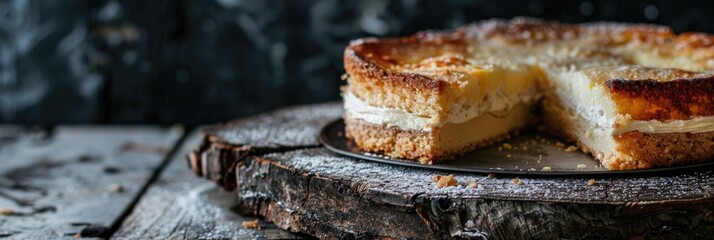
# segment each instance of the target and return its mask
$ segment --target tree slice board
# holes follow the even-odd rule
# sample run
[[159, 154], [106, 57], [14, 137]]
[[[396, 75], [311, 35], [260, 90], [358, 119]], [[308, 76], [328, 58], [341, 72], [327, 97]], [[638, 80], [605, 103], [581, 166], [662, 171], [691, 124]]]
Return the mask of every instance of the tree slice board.
[[[226, 124], [208, 128], [203, 131], [203, 140], [194, 152], [190, 153], [188, 158], [190, 166], [196, 173], [214, 181], [227, 190], [233, 190], [236, 186], [235, 174], [234, 172], [236, 161], [249, 155], [309, 147], [315, 147], [319, 145], [317, 133], [327, 124], [342, 115], [342, 111], [337, 103], [294, 107], [231, 122]], [[200, 161], [205, 158], [212, 158], [218, 161]], [[219, 156], [226, 154], [230, 156]]]
[[[235, 179], [230, 188], [236, 190], [238, 203], [244, 210], [263, 216], [285, 230], [309, 234], [321, 238], [368, 238], [385, 237], [422, 239], [443, 238], [512, 239], [593, 238], [706, 238], [714, 234], [714, 196], [714, 172], [704, 169], [673, 174], [632, 177], [593, 178], [571, 177], [523, 177], [516, 179], [510, 176], [467, 173], [453, 173], [458, 182], [457, 186], [437, 188], [431, 177], [451, 173], [368, 162], [336, 155], [317, 144], [316, 137], [321, 125], [341, 116], [341, 106], [337, 103], [290, 108], [206, 130], [203, 140], [189, 161], [196, 172], [201, 173], [207, 169], [198, 166], [212, 166], [211, 172], [232, 173]], [[272, 128], [284, 124], [280, 129], [290, 129], [291, 134], [275, 135]], [[295, 118], [283, 117], [281, 121], [275, 121], [276, 116], [294, 115]], [[467, 182], [477, 182], [477, 187], [467, 186]], [[263, 144], [260, 140], [261, 136], [269, 136]]]
[[201, 130], [196, 130], [189, 134], [169, 164], [156, 181], [142, 197], [136, 207], [112, 237], [114, 239], [298, 239], [302, 237], [280, 229], [273, 224], [263, 221], [259, 222], [260, 229], [247, 229], [242, 226], [242, 222], [257, 220], [257, 216], [241, 216], [233, 211], [238, 196], [219, 188], [214, 184], [198, 178], [186, 167], [184, 158], [201, 140]]
[[0, 237], [7, 237], [11, 239], [67, 239], [108, 237], [119, 225], [122, 218], [130, 209], [149, 181], [183, 133], [181, 128], [137, 127], [114, 126], [110, 127], [76, 126], [61, 126], [49, 131], [26, 131], [20, 128], [0, 127]]

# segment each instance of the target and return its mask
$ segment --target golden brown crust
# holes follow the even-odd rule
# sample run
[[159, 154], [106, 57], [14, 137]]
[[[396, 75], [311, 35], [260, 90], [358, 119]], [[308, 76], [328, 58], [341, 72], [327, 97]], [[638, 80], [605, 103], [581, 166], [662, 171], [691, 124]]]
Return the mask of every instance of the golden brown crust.
[[645, 133], [634, 131], [625, 133], [615, 137], [615, 139], [618, 144], [618, 150], [625, 155], [631, 157], [627, 161], [623, 158], [613, 164], [623, 169], [637, 169], [681, 165], [689, 163], [695, 163], [710, 160], [714, 157], [714, 132], [702, 133]]
[[[349, 76], [347, 80], [353, 94], [370, 104], [393, 108], [399, 108], [420, 115], [434, 116], [443, 112], [444, 99], [449, 99], [444, 96], [450, 94], [449, 83], [439, 79], [426, 76], [420, 74], [391, 70], [392, 67], [421, 60], [428, 57], [441, 55], [447, 52], [463, 52], [465, 48], [462, 35], [453, 33], [423, 32], [410, 37], [400, 38], [390, 38], [382, 39], [370, 38], [355, 40], [344, 50], [344, 67]], [[393, 98], [386, 101], [377, 101], [378, 96], [390, 96]]]
[[404, 130], [397, 128], [392, 128], [370, 124], [362, 120], [357, 119], [353, 119], [346, 114], [344, 118], [346, 128], [345, 133], [347, 138], [352, 140], [363, 150], [376, 153], [395, 158], [402, 158], [419, 160], [422, 164], [430, 164], [444, 158], [438, 148], [438, 130], [428, 132], [409, 130]]
[[475, 33], [490, 38], [498, 37], [514, 44], [520, 44], [533, 41], [540, 42], [559, 40], [566, 40], [578, 38], [590, 38], [597, 43], [614, 45], [629, 41], [658, 42], [666, 41], [674, 36], [673, 32], [670, 28], [662, 26], [641, 24], [627, 24], [611, 22], [602, 22], [578, 24], [567, 24], [531, 18], [519, 17], [510, 20], [504, 20], [498, 19], [482, 21], [459, 28], [457, 31], [469, 33]]
[[[659, 59], [649, 64], [665, 67], [679, 67], [685, 69], [714, 70], [714, 35], [698, 33], [687, 33], [677, 36], [669, 28], [661, 26], [612, 23], [606, 22], [582, 24], [564, 24], [526, 18], [517, 18], [510, 20], [491, 20], [475, 23], [452, 31], [419, 33], [410, 37], [377, 39], [371, 38], [355, 40], [345, 50], [344, 63], [347, 73], [352, 77], [349, 84], [355, 86], [355, 95], [369, 100], [372, 96], [390, 94], [404, 95], [401, 99], [408, 99], [410, 94], [418, 95], [419, 99], [432, 99], [428, 112], [417, 108], [423, 104], [397, 106], [392, 104], [387, 104], [383, 107], [399, 108], [422, 115], [433, 115], [444, 111], [439, 107], [450, 104], [440, 99], [448, 95], [449, 83], [438, 76], [429, 76], [401, 70], [401, 66], [408, 66], [426, 58], [445, 55], [447, 53], [466, 54], [470, 42], [497, 41], [501, 40], [513, 45], [521, 45], [527, 42], [534, 43], [552, 41], [561, 41], [584, 42], [589, 46], [600, 48], [624, 48], [618, 53], [638, 66], [637, 54], [644, 54], [644, 59], [653, 58]], [[714, 95], [713, 78], [696, 78], [689, 81], [678, 81], [667, 83], [659, 79], [655, 82], [644, 79], [613, 79], [607, 82], [607, 87], [620, 98], [618, 104], [622, 103], [620, 114], [631, 114], [635, 120], [647, 120], [688, 119], [693, 116], [713, 114], [714, 106], [711, 102]], [[627, 104], [633, 102], [643, 102], [652, 101], [647, 106], [658, 107], [654, 109], [642, 109], [645, 105]], [[667, 62], [670, 58], [684, 60]], [[403, 91], [395, 91], [390, 89], [403, 89]]]
[[634, 80], [626, 80], [618, 79], [608, 80], [605, 84], [617, 106], [620, 113], [625, 113], [630, 114], [633, 120], [657, 120], [662, 121], [674, 119], [681, 120], [686, 120], [696, 116], [714, 115], [714, 76], [709, 77], [688, 79], [680, 79], [669, 81], [659, 81], [652, 79]]
[[461, 52], [465, 49], [463, 34], [455, 32], [450, 33], [440, 32], [422, 32], [409, 37], [399, 38], [386, 38], [382, 39], [370, 38], [359, 39], [351, 42], [344, 52], [344, 66], [348, 74], [366, 80], [374, 79], [396, 87], [408, 88], [416, 90], [437, 92], [442, 91], [446, 84], [445, 82], [418, 74], [390, 71], [389, 67], [423, 59], [426, 56], [432, 56], [440, 54], [446, 51]]
[[520, 130], [521, 127], [517, 127], [497, 136], [468, 144], [454, 149], [447, 150], [443, 149], [441, 145], [440, 136], [442, 129], [436, 128], [429, 132], [410, 130], [404, 130], [399, 128], [382, 126], [368, 123], [360, 119], [353, 119], [347, 113], [344, 117], [345, 125], [345, 134], [347, 138], [352, 140], [363, 150], [380, 154], [390, 157], [411, 160], [417, 160], [423, 164], [431, 164], [450, 159], [480, 147], [489, 145], [509, 138]]

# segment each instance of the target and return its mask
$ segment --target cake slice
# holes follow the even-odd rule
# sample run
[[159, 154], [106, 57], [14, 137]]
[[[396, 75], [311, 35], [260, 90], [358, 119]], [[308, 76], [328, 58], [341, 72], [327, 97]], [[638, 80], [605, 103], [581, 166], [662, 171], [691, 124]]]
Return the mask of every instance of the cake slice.
[[393, 157], [415, 159], [423, 163], [430, 164], [500, 140], [527, 125], [539, 94], [536, 88], [539, 72], [535, 67], [495, 55], [477, 58], [465, 54], [465, 44], [452, 36], [436, 34], [425, 34], [409, 39], [382, 40], [370, 39], [353, 42], [345, 56], [346, 69], [349, 74], [348, 86], [343, 93], [346, 112], [345, 117], [347, 137], [352, 139], [363, 149]]
[[557, 74], [549, 79], [551, 85], [542, 104], [545, 123], [555, 133], [578, 143], [584, 151], [592, 154], [601, 161], [602, 165], [612, 170], [629, 169], [639, 169], [711, 160], [714, 155], [714, 99], [714, 76], [704, 73], [699, 73], [673, 69], [662, 69], [637, 66], [621, 66], [596, 68]]
[[[344, 58], [348, 84], [344, 91], [346, 134], [359, 148], [392, 157], [417, 160], [426, 164], [437, 162], [503, 139], [531, 124], [533, 120], [542, 117], [546, 126], [553, 132], [577, 143], [585, 153], [590, 153], [609, 169], [633, 169], [673, 165], [714, 159], [714, 79], [707, 72], [714, 69], [714, 37], [702, 34], [675, 35], [666, 27], [605, 23], [572, 25], [519, 18], [510, 21], [492, 20], [478, 23], [447, 32], [427, 32], [404, 38], [380, 39], [370, 38], [353, 41], [346, 49]], [[542, 108], [542, 115], [533, 114]]]

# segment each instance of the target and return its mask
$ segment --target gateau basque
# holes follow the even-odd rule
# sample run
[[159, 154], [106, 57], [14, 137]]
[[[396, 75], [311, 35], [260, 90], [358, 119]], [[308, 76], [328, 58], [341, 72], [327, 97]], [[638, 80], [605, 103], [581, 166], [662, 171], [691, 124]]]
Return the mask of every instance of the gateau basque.
[[415, 160], [428, 164], [450, 159], [465, 152], [500, 141], [525, 128], [541, 123], [551, 132], [576, 143], [583, 152], [591, 154], [610, 170], [640, 169], [705, 161], [714, 158], [714, 64], [714, 36], [700, 33], [675, 34], [668, 27], [614, 23], [564, 24], [526, 18], [516, 18], [511, 20], [487, 20], [452, 30], [439, 32], [430, 31], [403, 38], [368, 38], [352, 41], [344, 52], [347, 87], [343, 88], [345, 133], [359, 148], [391, 157]]

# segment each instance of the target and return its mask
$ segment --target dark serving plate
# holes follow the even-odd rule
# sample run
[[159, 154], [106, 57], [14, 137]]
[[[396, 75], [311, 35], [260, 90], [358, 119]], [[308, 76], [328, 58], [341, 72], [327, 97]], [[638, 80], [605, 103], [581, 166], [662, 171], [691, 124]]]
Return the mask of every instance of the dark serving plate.
[[[320, 133], [319, 140], [327, 149], [337, 154], [369, 161], [418, 168], [446, 171], [480, 173], [491, 173], [515, 175], [540, 176], [585, 176], [589, 175], [606, 176], [615, 176], [670, 173], [697, 169], [710, 168], [714, 165], [714, 161], [702, 163], [661, 168], [634, 170], [610, 171], [600, 165], [598, 161], [591, 156], [578, 151], [570, 152], [563, 150], [572, 144], [546, 133], [534, 131], [524, 133], [505, 141], [514, 147], [510, 150], [502, 149], [503, 143], [497, 144], [476, 150], [457, 157], [455, 159], [430, 165], [426, 165], [413, 161], [392, 158], [362, 151], [355, 147], [354, 143], [345, 137], [343, 120], [339, 119], [326, 125]], [[565, 147], [560, 148], [556, 146], [557, 141], [564, 143]], [[550, 167], [550, 170], [543, 170], [544, 167]]]

